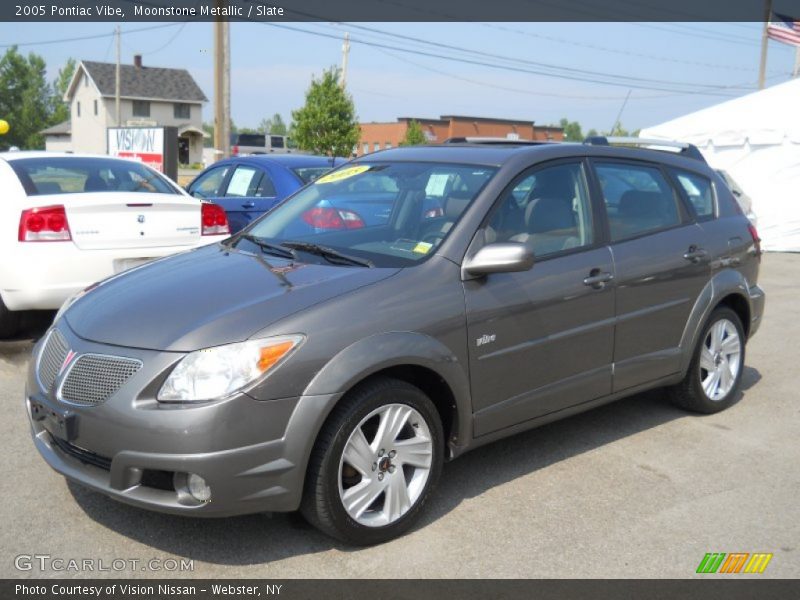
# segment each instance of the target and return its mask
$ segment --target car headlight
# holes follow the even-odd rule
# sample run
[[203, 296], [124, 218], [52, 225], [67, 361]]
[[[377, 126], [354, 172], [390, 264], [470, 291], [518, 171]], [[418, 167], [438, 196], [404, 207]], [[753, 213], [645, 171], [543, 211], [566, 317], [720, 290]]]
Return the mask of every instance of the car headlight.
[[235, 343], [196, 351], [187, 355], [178, 363], [162, 386], [157, 396], [158, 401], [173, 402], [197, 402], [221, 399], [257, 381], [289, 357], [305, 338], [301, 335], [288, 335]]

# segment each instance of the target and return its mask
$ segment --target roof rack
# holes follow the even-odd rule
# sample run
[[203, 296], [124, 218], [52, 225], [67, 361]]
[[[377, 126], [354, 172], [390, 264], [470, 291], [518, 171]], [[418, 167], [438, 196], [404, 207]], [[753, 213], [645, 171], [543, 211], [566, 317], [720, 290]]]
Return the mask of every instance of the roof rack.
[[446, 138], [441, 144], [457, 144], [461, 143], [495, 145], [539, 145], [551, 143], [547, 141], [529, 140], [520, 139], [516, 140], [507, 138], [497, 137], [483, 137], [461, 136]]
[[642, 138], [637, 137], [595, 136], [585, 138], [584, 144], [589, 145], [601, 146], [622, 145], [651, 147], [648, 149], [659, 150], [663, 148], [674, 148], [678, 149], [677, 154], [706, 163], [705, 159], [696, 146], [690, 143], [666, 140]]

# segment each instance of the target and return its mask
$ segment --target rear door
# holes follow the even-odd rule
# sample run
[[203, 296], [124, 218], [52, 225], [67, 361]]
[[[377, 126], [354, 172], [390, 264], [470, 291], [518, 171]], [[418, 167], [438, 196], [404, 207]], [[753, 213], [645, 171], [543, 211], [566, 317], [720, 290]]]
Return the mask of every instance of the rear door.
[[220, 197], [214, 200], [224, 208], [228, 216], [232, 233], [237, 232], [270, 209], [277, 203], [277, 194], [273, 180], [268, 171], [260, 167], [248, 164], [238, 164], [227, 179], [224, 192]]
[[659, 165], [636, 161], [593, 160], [594, 171], [604, 202], [611, 250], [614, 259], [616, 283], [616, 324], [614, 342], [614, 391], [620, 391], [676, 373], [680, 367], [680, 340], [690, 313], [700, 293], [710, 278], [710, 261], [703, 231], [690, 215], [669, 177]]

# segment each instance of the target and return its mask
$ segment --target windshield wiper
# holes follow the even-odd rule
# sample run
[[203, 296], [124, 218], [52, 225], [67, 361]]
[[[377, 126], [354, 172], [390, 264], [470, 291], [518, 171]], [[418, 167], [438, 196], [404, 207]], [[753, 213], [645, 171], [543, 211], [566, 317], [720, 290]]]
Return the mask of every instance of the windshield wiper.
[[371, 261], [342, 253], [332, 248], [309, 242], [290, 241], [281, 242], [281, 246], [306, 252], [320, 256], [333, 263], [348, 264], [371, 268], [375, 266]]
[[257, 245], [263, 252], [284, 258], [293, 260], [297, 258], [296, 253], [292, 250], [277, 244], [270, 243], [263, 238], [249, 234], [244, 234], [238, 239], [245, 239]]

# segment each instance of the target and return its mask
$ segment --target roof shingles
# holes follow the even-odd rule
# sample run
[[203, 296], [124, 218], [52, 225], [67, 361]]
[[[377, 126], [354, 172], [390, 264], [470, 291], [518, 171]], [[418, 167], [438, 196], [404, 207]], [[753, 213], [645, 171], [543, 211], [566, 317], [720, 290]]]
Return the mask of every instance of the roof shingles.
[[[207, 102], [207, 98], [188, 71], [184, 69], [165, 68], [128, 65], [120, 65], [120, 96], [126, 98], [142, 98], [172, 101], [201, 102]], [[82, 61], [83, 65], [98, 88], [102, 96], [115, 96], [115, 77], [116, 65], [112, 63], [105, 63], [89, 61]]]

